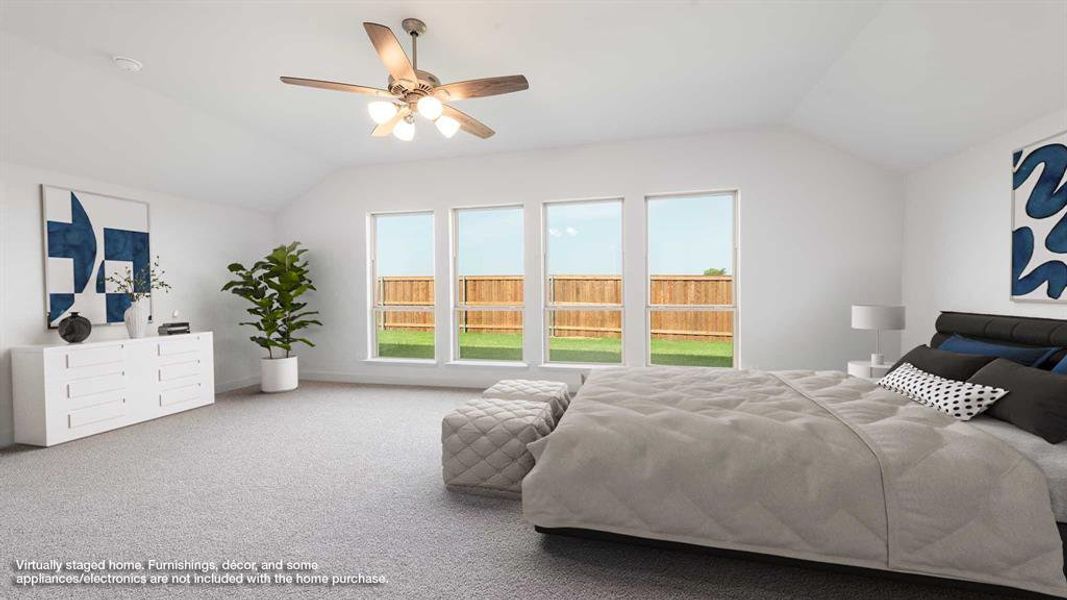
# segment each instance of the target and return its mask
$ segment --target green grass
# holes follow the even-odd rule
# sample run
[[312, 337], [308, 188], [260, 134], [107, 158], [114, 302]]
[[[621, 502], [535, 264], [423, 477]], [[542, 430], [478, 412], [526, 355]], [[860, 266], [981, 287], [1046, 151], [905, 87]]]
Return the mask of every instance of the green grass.
[[460, 359], [522, 361], [522, 334], [469, 332], [461, 332], [459, 340], [460, 354]]
[[[709, 342], [653, 339], [651, 351], [651, 363], [658, 365], [732, 367], [733, 345], [729, 342]], [[617, 338], [596, 338], [554, 337], [549, 341], [549, 358], [550, 362], [601, 363], [616, 364], [621, 361], [621, 340]], [[477, 333], [460, 333], [460, 359], [522, 361], [522, 338], [521, 334]], [[396, 330], [378, 330], [379, 357], [434, 359], [434, 337], [432, 332]]]
[[709, 342], [682, 340], [673, 340], [653, 339], [651, 350], [651, 363], [657, 365], [693, 366], [714, 367], [733, 367], [733, 342]]
[[388, 358], [434, 359], [434, 332], [400, 330], [396, 329], [385, 330], [379, 329], [377, 333], [378, 347], [378, 356]]
[[551, 337], [549, 341], [549, 362], [585, 363], [590, 364], [621, 364], [621, 338]]

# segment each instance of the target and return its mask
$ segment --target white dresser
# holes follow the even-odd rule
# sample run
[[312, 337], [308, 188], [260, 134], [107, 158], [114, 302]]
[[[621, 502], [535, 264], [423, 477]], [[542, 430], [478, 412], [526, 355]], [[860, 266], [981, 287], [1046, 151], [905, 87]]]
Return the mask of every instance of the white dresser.
[[214, 396], [213, 346], [211, 331], [179, 335], [92, 343], [21, 347], [12, 349], [14, 433], [16, 443], [48, 446], [213, 403]]

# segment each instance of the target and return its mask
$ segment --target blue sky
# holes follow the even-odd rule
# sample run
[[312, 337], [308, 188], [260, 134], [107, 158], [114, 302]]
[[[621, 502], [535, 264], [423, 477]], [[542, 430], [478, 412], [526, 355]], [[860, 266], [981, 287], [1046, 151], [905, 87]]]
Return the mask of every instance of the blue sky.
[[[653, 199], [648, 203], [649, 264], [653, 274], [699, 274], [709, 267], [723, 267], [732, 272], [733, 203], [730, 194]], [[546, 238], [548, 246], [548, 270], [550, 274], [619, 274], [621, 270], [621, 202], [602, 202], [549, 204], [546, 210]], [[517, 207], [463, 210], [458, 213], [457, 234], [458, 270], [461, 275], [521, 274], [523, 265], [523, 210]], [[382, 275], [433, 275], [433, 216], [426, 214], [382, 215], [377, 217], [378, 272]]]
[[376, 217], [377, 271], [378, 275], [433, 275], [433, 217], [431, 213], [380, 215]]
[[711, 196], [694, 196], [652, 199], [648, 205], [649, 260], [650, 272], [654, 274], [700, 274], [709, 268], [725, 268], [727, 274], [732, 274], [733, 216], [733, 199], [731, 195], [715, 195]]
[[547, 239], [547, 270], [549, 274], [590, 274], [594, 275], [621, 274], [622, 266], [622, 204], [619, 200], [602, 202], [549, 204], [545, 211]]
[[476, 209], [460, 211], [457, 216], [457, 269], [459, 275], [520, 275], [523, 271], [523, 209], [518, 207], [491, 209]]

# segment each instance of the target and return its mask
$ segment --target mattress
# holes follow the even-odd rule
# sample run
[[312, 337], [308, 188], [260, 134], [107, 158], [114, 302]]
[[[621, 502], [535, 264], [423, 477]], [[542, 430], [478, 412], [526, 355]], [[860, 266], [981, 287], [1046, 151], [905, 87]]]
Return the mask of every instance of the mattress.
[[554, 432], [529, 446], [537, 462], [523, 482], [523, 508], [526, 521], [546, 529], [578, 529], [1014, 587], [1067, 598], [1062, 550], [1044, 473], [1012, 446], [969, 425], [865, 381], [837, 372], [788, 371], [774, 372], [672, 368], [602, 369], [592, 373]]
[[1044, 474], [1048, 482], [1053, 512], [1058, 522], [1067, 523], [1067, 442], [1052, 444], [1037, 436], [1022, 430], [1006, 422], [987, 416], [980, 416], [968, 422], [975, 427], [998, 438], [1031, 460]]

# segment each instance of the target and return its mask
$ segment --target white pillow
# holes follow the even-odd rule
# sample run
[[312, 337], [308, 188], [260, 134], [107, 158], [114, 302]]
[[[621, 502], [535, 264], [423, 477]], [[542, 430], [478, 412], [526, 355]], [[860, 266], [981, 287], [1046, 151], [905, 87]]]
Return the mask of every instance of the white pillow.
[[906, 396], [912, 400], [935, 409], [964, 421], [969, 420], [984, 411], [996, 401], [1008, 393], [1008, 390], [944, 378], [921, 370], [909, 363], [905, 363], [878, 381], [878, 385]]

